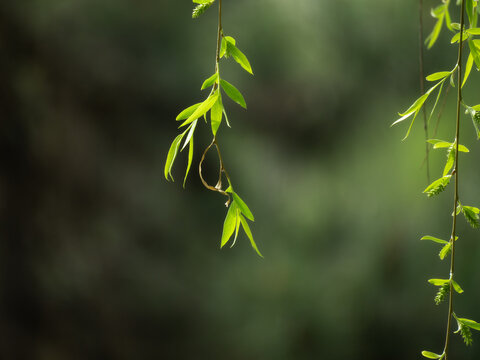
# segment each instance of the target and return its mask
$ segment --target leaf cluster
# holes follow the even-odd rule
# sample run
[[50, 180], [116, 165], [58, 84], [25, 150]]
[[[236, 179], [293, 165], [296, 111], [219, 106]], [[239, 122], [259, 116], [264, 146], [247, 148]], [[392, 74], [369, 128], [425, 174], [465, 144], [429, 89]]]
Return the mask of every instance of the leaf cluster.
[[252, 248], [256, 251], [259, 256], [263, 258], [263, 256], [259, 250], [253, 238], [250, 228], [246, 219], [254, 221], [254, 216], [246, 204], [230, 186], [226, 191], [226, 192], [231, 194], [233, 198], [231, 202], [224, 222], [221, 240], [221, 248], [228, 243], [234, 233], [235, 234], [231, 248], [235, 245], [240, 226], [240, 224], [250, 241]]

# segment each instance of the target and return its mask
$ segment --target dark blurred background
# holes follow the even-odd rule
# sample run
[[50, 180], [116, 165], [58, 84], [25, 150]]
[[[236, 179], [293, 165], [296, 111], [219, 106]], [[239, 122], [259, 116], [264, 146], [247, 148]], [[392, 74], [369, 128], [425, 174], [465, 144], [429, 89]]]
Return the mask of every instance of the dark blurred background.
[[[180, 154], [174, 167], [175, 184], [164, 181], [163, 168], [169, 145], [178, 132], [175, 117], [179, 111], [206, 96], [198, 91], [203, 80], [213, 72], [217, 22], [216, 7], [197, 20], [191, 20], [192, 2], [185, 0], [102, 0], [25, 0], [0, 2], [0, 358], [5, 360], [116, 359], [418, 359], [422, 350], [442, 351], [447, 308], [433, 305], [436, 288], [426, 282], [431, 277], [448, 277], [448, 261], [439, 261], [437, 244], [418, 241], [425, 234], [449, 238], [452, 188], [430, 201], [422, 193], [427, 181], [424, 160], [424, 137], [420, 116], [409, 139], [401, 143], [407, 126], [388, 127], [418, 95], [417, 34], [417, 1], [339, 0], [262, 0], [224, 1], [224, 32], [234, 37], [253, 65], [253, 78], [230, 60], [223, 67], [223, 75], [244, 93], [249, 111], [225, 101], [233, 129], [222, 127], [219, 134], [224, 160], [237, 189], [256, 215], [252, 230], [265, 259], [257, 257], [243, 234], [235, 247], [218, 250], [225, 210], [223, 197], [203, 189], [196, 170], [201, 150], [210, 142], [210, 131], [203, 123], [197, 128], [194, 164], [185, 191], [181, 186], [187, 155]], [[454, 300], [458, 315], [479, 320], [480, 238], [461, 220], [456, 273], [465, 293]], [[470, 120], [465, 116], [461, 137], [472, 153], [461, 158], [461, 196], [465, 204], [480, 205], [478, 157], [480, 152]], [[425, 55], [426, 74], [452, 68], [457, 55], [444, 28], [439, 43]], [[453, 140], [455, 95], [451, 90], [437, 137]], [[475, 344], [468, 350], [456, 336], [451, 348], [458, 359], [479, 359], [480, 335], [474, 334]], [[464, 91], [467, 104], [479, 103], [479, 76], [475, 71]], [[440, 177], [445, 152], [434, 152], [431, 161], [432, 177]], [[425, 28], [432, 29], [429, 9], [439, 1], [425, 1]]]

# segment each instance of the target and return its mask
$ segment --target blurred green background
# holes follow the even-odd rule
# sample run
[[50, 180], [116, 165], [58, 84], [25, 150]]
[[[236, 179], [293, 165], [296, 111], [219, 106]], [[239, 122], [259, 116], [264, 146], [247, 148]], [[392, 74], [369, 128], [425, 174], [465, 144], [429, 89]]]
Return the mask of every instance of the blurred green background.
[[[0, 359], [240, 359], [418, 359], [422, 350], [442, 351], [447, 307], [433, 305], [436, 288], [426, 282], [428, 278], [448, 276], [448, 261], [440, 262], [436, 244], [418, 241], [422, 234], [448, 238], [451, 220], [452, 188], [432, 200], [425, 197], [424, 136], [420, 117], [409, 140], [402, 142], [407, 126], [388, 127], [418, 96], [417, 33], [417, 1], [369, 0], [262, 0], [224, 1], [224, 32], [234, 37], [253, 65], [253, 78], [230, 60], [223, 67], [222, 74], [245, 94], [248, 112], [225, 100], [232, 128], [222, 127], [218, 135], [225, 162], [238, 191], [256, 215], [252, 230], [265, 259], [257, 257], [243, 234], [234, 249], [219, 249], [226, 199], [203, 188], [196, 171], [201, 151], [210, 142], [210, 132], [203, 123], [197, 128], [194, 164], [185, 191], [181, 185], [187, 159], [183, 152], [174, 167], [175, 184], [164, 181], [163, 166], [170, 143], [177, 134], [177, 112], [206, 96], [198, 91], [203, 80], [213, 72], [216, 37], [216, 8], [192, 21], [190, 0], [102, 0], [28, 0], [0, 2], [0, 204], [2, 236], [0, 242]], [[466, 292], [454, 300], [458, 315], [479, 320], [480, 237], [461, 220], [457, 262], [458, 280]], [[469, 118], [463, 116], [462, 139], [472, 153], [461, 158], [461, 195], [465, 204], [479, 206], [479, 147]], [[437, 45], [425, 54], [426, 74], [452, 68], [457, 56], [445, 28]], [[437, 137], [453, 140], [455, 95], [451, 90]], [[473, 347], [467, 350], [457, 335], [451, 347], [457, 359], [479, 359], [480, 337], [476, 333]], [[465, 102], [479, 104], [479, 77], [476, 71], [465, 88]], [[432, 177], [440, 176], [445, 153], [434, 152], [431, 161]], [[434, 25], [428, 11], [439, 0], [425, 1], [425, 29]], [[216, 168], [214, 156], [206, 167]]]

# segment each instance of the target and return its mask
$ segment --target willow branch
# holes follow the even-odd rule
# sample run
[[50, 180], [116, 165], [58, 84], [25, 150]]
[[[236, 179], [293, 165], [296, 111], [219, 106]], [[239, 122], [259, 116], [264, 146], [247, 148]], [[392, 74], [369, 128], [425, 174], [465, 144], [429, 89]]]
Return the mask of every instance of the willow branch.
[[453, 279], [455, 266], [455, 243], [457, 219], [457, 208], [459, 200], [458, 189], [459, 163], [458, 164], [459, 154], [460, 116], [462, 97], [462, 60], [463, 38], [464, 25], [465, 21], [464, 17], [465, 9], [465, 0], [462, 0], [461, 9], [460, 34], [457, 65], [458, 69], [457, 96], [456, 130], [455, 143], [455, 166], [453, 172], [455, 176], [454, 202], [453, 207], [453, 217], [452, 232], [450, 240], [451, 244], [450, 282], [449, 301], [449, 305], [447, 327], [445, 345], [444, 351], [446, 360], [448, 359], [448, 353], [451, 331], [451, 326], [453, 311], [453, 287], [451, 283]]
[[[424, 76], [424, 51], [423, 28], [423, 0], [419, 0], [419, 66], [420, 88], [421, 96], [425, 95]], [[428, 128], [428, 124], [426, 110], [426, 104], [423, 107], [424, 133], [425, 131], [425, 143], [426, 159], [425, 157], [427, 172], [427, 183], [430, 184], [430, 177], [429, 154], [429, 145], [427, 141], [429, 139]]]

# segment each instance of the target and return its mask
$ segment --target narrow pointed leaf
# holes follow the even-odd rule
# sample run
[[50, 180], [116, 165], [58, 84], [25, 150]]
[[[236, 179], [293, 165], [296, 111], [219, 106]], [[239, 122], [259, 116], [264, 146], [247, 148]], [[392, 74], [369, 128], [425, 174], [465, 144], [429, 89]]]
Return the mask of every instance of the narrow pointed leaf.
[[176, 118], [177, 121], [186, 119], [195, 112], [195, 110], [203, 103], [197, 103], [187, 108], [180, 113]]
[[424, 358], [435, 359], [439, 359], [443, 356], [429, 351], [422, 351], [422, 356], [426, 357]]
[[221, 95], [219, 95], [217, 100], [211, 109], [211, 127], [213, 135], [215, 136], [221, 123], [223, 111], [223, 107]]
[[240, 212], [238, 208], [237, 207], [236, 213], [236, 217], [235, 234], [234, 239], [231, 246], [229, 247], [233, 247], [235, 245], [238, 235], [240, 224], [241, 223], [240, 218]]
[[463, 290], [456, 281], [452, 279], [451, 281], [454, 289], [456, 292], [460, 294], [464, 292]]
[[203, 116], [209, 111], [216, 101], [219, 95], [219, 91], [217, 90], [204, 101], [180, 126], [181, 127], [185, 126], [194, 121]]
[[220, 83], [220, 84], [223, 89], [228, 96], [235, 102], [241, 106], [246, 109], [246, 104], [243, 96], [237, 88], [221, 78]]
[[225, 56], [227, 48], [227, 42], [225, 38], [226, 37], [222, 37], [220, 51], [219, 55], [221, 59], [222, 58]]
[[184, 179], [183, 186], [185, 188], [186, 181], [192, 164], [194, 148], [194, 138], [192, 137], [190, 141], [188, 159], [187, 167]]
[[178, 153], [180, 143], [182, 139], [185, 134], [185, 132], [181, 134], [180, 134], [174, 139], [168, 152], [164, 170], [164, 174], [166, 179], [169, 180], [169, 175], [173, 182], [173, 179], [174, 181], [171, 171], [174, 161]]
[[240, 210], [245, 216], [248, 219], [252, 221], [254, 221], [254, 217], [252, 213], [246, 204], [236, 193], [232, 191], [232, 195], [237, 205]]
[[462, 82], [462, 87], [464, 86], [471, 72], [471, 68], [472, 70], [474, 60], [472, 54], [470, 53], [468, 57], [467, 62], [465, 67], [465, 71], [464, 78]]
[[450, 280], [448, 279], [429, 279], [428, 282], [436, 286], [441, 286], [447, 283], [449, 283]]
[[253, 75], [253, 72], [250, 64], [246, 56], [234, 45], [230, 43], [228, 45], [228, 51], [238, 64], [242, 66], [242, 68], [246, 70], [248, 72]]
[[445, 78], [451, 74], [451, 72], [449, 71], [443, 71], [441, 72], [437, 72], [430, 75], [426, 77], [426, 80], [429, 81], [436, 81]]
[[477, 68], [478, 69], [480, 69], [480, 52], [476, 45], [476, 42], [472, 41], [474, 40], [469, 40], [468, 42], [470, 50], [471, 55], [472, 55]]
[[235, 230], [237, 213], [237, 208], [234, 202], [233, 201], [227, 212], [227, 214], [224, 223], [221, 241], [221, 248], [228, 242], [232, 235]]
[[440, 259], [443, 260], [449, 253], [451, 249], [452, 244], [449, 242], [442, 248], [439, 254]]
[[263, 258], [263, 256], [259, 250], [253, 238], [252, 233], [248, 224], [245, 218], [240, 213], [240, 218], [243, 228], [249, 239], [251, 243], [251, 245], [258, 255]]
[[480, 323], [477, 322], [473, 320], [464, 318], [457, 318], [457, 320], [461, 322], [465, 325], [473, 329], [480, 331]]
[[426, 235], [428, 236], [424, 236], [419, 240], [428, 240], [441, 244], [448, 244], [449, 242], [445, 240], [440, 239], [432, 236]]
[[218, 73], [215, 73], [207, 79], [206, 79], [202, 85], [201, 90], [205, 90], [204, 89], [209, 87], [215, 84], [216, 81], [217, 83], [218, 77]]
[[430, 49], [435, 43], [438, 38], [442, 28], [444, 17], [443, 12], [438, 18], [438, 19], [434, 27], [432, 32], [427, 38], [428, 43], [427, 48]]
[[190, 141], [192, 139], [197, 123], [198, 120], [196, 120], [191, 124], [190, 129], [185, 140], [181, 150], [179, 151], [183, 151], [183, 150]]

